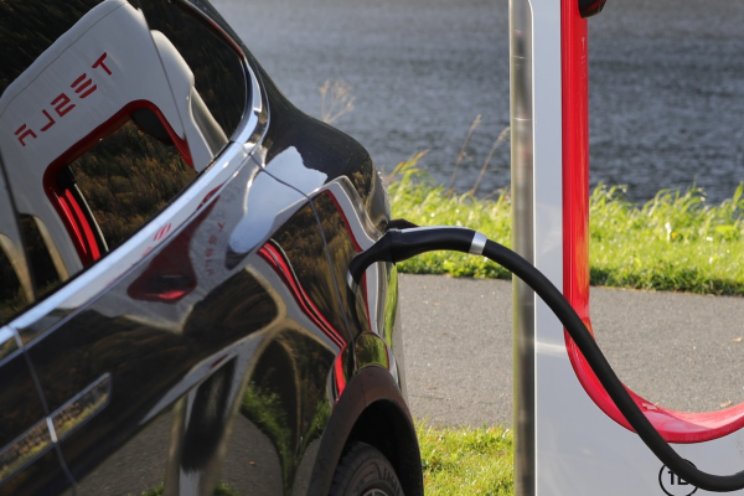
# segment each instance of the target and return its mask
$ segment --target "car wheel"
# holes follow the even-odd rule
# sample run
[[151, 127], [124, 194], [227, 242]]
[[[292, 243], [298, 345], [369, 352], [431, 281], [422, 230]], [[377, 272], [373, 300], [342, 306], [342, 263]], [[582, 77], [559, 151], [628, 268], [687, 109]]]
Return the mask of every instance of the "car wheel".
[[404, 496], [403, 490], [394, 469], [388, 460], [379, 450], [368, 444], [360, 442], [353, 442], [345, 452], [335, 473], [331, 490], [329, 496]]

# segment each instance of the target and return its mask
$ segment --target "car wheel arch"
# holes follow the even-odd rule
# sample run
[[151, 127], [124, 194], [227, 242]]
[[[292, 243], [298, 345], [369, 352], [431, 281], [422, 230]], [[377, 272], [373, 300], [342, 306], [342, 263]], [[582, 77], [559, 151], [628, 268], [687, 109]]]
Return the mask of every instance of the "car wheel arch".
[[357, 372], [347, 385], [342, 395], [338, 400], [323, 435], [307, 494], [328, 494], [335, 470], [347, 445], [354, 441], [362, 441], [375, 447], [387, 457], [395, 469], [406, 494], [415, 496], [423, 493], [419, 447], [410, 413], [396, 382], [387, 370], [378, 366], [367, 366]]

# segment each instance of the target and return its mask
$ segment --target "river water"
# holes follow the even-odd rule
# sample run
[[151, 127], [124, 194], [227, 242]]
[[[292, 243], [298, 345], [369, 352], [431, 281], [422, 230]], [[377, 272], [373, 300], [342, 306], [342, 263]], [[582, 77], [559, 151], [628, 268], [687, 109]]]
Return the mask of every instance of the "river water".
[[[419, 164], [440, 183], [465, 191], [471, 189], [492, 146], [509, 121], [507, 0], [213, 0], [286, 95], [301, 108], [317, 117], [321, 111], [320, 86], [327, 80], [344, 82], [354, 99], [354, 109], [333, 123], [362, 142], [378, 165], [387, 171], [419, 150], [429, 150]], [[744, 173], [744, 2], [725, 0], [609, 0], [604, 12], [590, 21], [591, 183], [626, 184], [629, 199], [639, 201], [652, 197], [660, 188], [686, 188], [694, 184], [704, 189], [709, 199], [716, 202], [730, 196]], [[509, 184], [509, 140], [497, 147], [478, 192], [486, 196]], [[481, 117], [456, 170], [454, 166], [476, 115]]]

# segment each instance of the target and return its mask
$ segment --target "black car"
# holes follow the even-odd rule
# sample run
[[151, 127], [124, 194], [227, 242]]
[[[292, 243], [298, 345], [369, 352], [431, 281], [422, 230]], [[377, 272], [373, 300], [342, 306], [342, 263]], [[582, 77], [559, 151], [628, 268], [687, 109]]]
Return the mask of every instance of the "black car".
[[0, 13], [0, 494], [154, 495], [159, 494], [322, 494], [386, 495], [422, 493], [421, 464], [413, 425], [405, 400], [397, 316], [397, 279], [394, 265], [380, 262], [367, 269], [359, 285], [346, 280], [350, 261], [382, 236], [391, 223], [385, 191], [367, 152], [350, 137], [297, 111], [280, 93], [218, 13], [204, 0], [1, 0]]

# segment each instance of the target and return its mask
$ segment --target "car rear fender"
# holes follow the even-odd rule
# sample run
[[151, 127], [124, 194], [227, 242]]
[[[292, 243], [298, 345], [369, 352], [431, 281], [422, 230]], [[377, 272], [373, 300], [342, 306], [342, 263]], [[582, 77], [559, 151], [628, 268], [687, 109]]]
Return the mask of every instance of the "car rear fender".
[[336, 404], [322, 438], [318, 456], [312, 475], [308, 494], [328, 494], [330, 489], [335, 469], [348, 442], [354, 440], [363, 441], [376, 447], [388, 458], [394, 467], [403, 487], [405, 494], [413, 496], [423, 494], [419, 448], [411, 416], [399, 389], [390, 373], [381, 366], [368, 366], [361, 369], [348, 383], [343, 394]]

